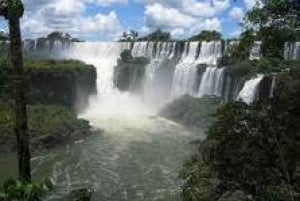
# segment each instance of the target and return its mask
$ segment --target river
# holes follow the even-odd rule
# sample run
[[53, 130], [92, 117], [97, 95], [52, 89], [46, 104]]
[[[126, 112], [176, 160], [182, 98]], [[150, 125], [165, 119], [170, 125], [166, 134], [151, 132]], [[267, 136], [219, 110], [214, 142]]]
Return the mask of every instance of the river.
[[[143, 201], [153, 201], [157, 200], [164, 201], [174, 201], [179, 200], [181, 181], [178, 176], [183, 164], [191, 155], [193, 147], [189, 142], [198, 137], [189, 132], [183, 127], [167, 120], [158, 117], [144, 116], [139, 116], [135, 118], [119, 118], [105, 117], [97, 119], [97, 123], [105, 131], [100, 134], [96, 134], [83, 142], [59, 148], [32, 159], [32, 173], [35, 180], [39, 180], [46, 176], [50, 176], [53, 180], [55, 184], [55, 189], [46, 200], [65, 200], [66, 196], [71, 190], [86, 187], [94, 190], [93, 200], [118, 201]], [[1, 174], [1, 178], [7, 178], [16, 175], [16, 164], [14, 155], [1, 157], [0, 161], [2, 165], [0, 169]]]
[[[42, 153], [32, 159], [32, 173], [34, 180], [40, 180], [47, 176], [51, 177], [55, 185], [55, 189], [45, 200], [50, 201], [63, 201], [71, 190], [86, 187], [94, 191], [92, 200], [99, 201], [173, 201], [180, 200], [180, 194], [182, 182], [179, 178], [179, 173], [182, 169], [184, 161], [189, 159], [195, 148], [190, 142], [201, 137], [199, 133], [195, 134], [188, 131], [185, 127], [157, 116], [159, 108], [153, 108], [144, 104], [143, 97], [136, 97], [131, 94], [118, 91], [113, 85], [113, 69], [122, 50], [119, 44], [105, 43], [83, 43], [74, 46], [64, 57], [79, 59], [89, 64], [93, 64], [97, 70], [97, 95], [91, 98], [88, 107], [78, 117], [87, 119], [94, 128], [103, 130], [102, 134], [96, 134], [85, 141]], [[0, 181], [17, 175], [16, 170], [17, 166], [15, 155], [0, 156]]]

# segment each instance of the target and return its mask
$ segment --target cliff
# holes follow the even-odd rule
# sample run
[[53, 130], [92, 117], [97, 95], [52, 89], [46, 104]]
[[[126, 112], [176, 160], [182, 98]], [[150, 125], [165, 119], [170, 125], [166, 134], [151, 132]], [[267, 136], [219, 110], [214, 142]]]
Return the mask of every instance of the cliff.
[[[94, 67], [90, 65], [87, 65], [77, 61], [31, 61], [25, 63], [25, 74], [27, 98], [28, 103], [33, 104], [42, 104], [61, 105], [71, 107], [81, 111], [87, 103], [89, 95], [96, 93], [96, 71]], [[0, 98], [4, 101], [8, 101], [12, 99], [13, 93], [12, 85], [11, 69], [9, 66], [2, 62], [2, 66], [0, 63]]]

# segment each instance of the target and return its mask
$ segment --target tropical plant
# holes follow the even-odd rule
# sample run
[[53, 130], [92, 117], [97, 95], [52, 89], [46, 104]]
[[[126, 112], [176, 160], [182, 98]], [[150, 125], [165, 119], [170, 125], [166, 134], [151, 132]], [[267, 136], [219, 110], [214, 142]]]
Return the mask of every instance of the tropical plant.
[[50, 179], [46, 179], [43, 181], [39, 183], [29, 183], [17, 180], [12, 179], [8, 179], [3, 185], [4, 186], [0, 188], [0, 201], [10, 201], [14, 200], [21, 201], [42, 201], [42, 199], [49, 191], [53, 190], [53, 184], [51, 180]]

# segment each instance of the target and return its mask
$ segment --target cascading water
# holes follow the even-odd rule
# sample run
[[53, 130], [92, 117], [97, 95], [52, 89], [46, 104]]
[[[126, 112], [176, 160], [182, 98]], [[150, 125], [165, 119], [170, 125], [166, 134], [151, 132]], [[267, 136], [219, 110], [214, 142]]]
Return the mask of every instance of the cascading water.
[[[176, 67], [176, 68], [173, 80], [172, 92], [172, 96], [174, 97], [178, 97], [187, 94], [194, 95], [194, 87], [197, 76], [197, 70], [196, 65], [197, 65], [196, 61], [198, 48], [199, 46], [199, 42], [189, 42], [191, 43], [185, 45], [185, 49], [184, 54], [183, 52], [183, 57], [179, 63]], [[190, 47], [187, 50], [186, 47]], [[188, 52], [186, 56], [184, 56], [187, 52]]]
[[286, 60], [299, 60], [300, 58], [300, 42], [295, 42], [293, 43], [286, 43], [285, 46], [284, 52], [284, 56]]
[[204, 64], [206, 64], [210, 66], [216, 66], [217, 64], [218, 59], [222, 56], [222, 42], [220, 41], [211, 41], [209, 42], [202, 42], [201, 46], [200, 55], [199, 55], [197, 63]]
[[[147, 114], [151, 115], [152, 111], [148, 108], [137, 98], [128, 93], [122, 92], [115, 88], [113, 82], [114, 66], [116, 66], [118, 58], [122, 51], [130, 47], [129, 43], [76, 43], [66, 52], [66, 57], [81, 60], [88, 64], [91, 64], [95, 66], [97, 70], [97, 95], [91, 98], [89, 106], [84, 113], [79, 116], [90, 119], [91, 123], [95, 124], [98, 122], [92, 122], [102, 115], [132, 115]], [[137, 47], [133, 47], [133, 53], [135, 56], [147, 54], [146, 43], [139, 43]]]
[[[192, 42], [184, 46], [190, 48], [184, 50], [183, 56], [187, 52], [188, 52], [187, 56], [184, 56], [176, 67], [176, 69], [173, 81], [173, 97], [177, 97], [186, 94], [199, 96], [207, 95], [211, 95], [222, 96], [222, 87], [224, 76], [224, 69], [219, 69], [215, 67], [217, 64], [218, 59], [222, 56], [222, 45], [221, 41], [213, 41], [209, 42], [202, 42], [201, 45], [197, 42]], [[204, 64], [209, 65], [201, 80], [199, 89], [196, 82], [198, 74], [197, 66], [200, 64]]]
[[201, 84], [200, 85], [198, 97], [202, 97], [206, 95], [212, 95], [220, 97], [222, 94], [224, 78], [224, 68], [210, 67], [208, 67], [205, 72], [202, 78]]
[[265, 76], [260, 74], [253, 78], [245, 82], [243, 89], [242, 89], [237, 97], [237, 100], [240, 100], [248, 104], [249, 104], [253, 103], [256, 97], [257, 97], [257, 93], [259, 88], [259, 85], [261, 81], [264, 77]]

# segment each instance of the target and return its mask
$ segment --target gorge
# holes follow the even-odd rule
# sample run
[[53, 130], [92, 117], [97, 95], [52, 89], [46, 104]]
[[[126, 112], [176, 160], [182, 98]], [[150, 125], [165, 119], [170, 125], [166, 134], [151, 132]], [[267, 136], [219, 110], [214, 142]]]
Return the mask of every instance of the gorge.
[[[50, 42], [43, 46], [25, 46], [25, 50], [47, 53], [52, 59], [74, 59], [83, 61], [87, 64], [95, 66], [97, 73], [96, 87], [97, 93], [90, 96], [89, 102], [86, 107], [77, 115], [81, 118], [87, 119], [94, 128], [105, 130], [102, 134], [92, 136], [86, 140], [52, 150], [48, 153], [38, 155], [32, 159], [34, 177], [39, 179], [45, 176], [46, 171], [52, 178], [57, 189], [46, 200], [65, 200], [67, 196], [72, 190], [80, 188], [89, 188], [93, 190], [93, 200], [109, 200], [114, 201], [133, 200], [179, 200], [182, 181], [177, 177], [185, 160], [189, 159], [195, 147], [190, 142], [205, 137], [203, 129], [195, 133], [178, 124], [157, 116], [160, 109], [167, 103], [185, 94], [198, 98], [208, 96], [216, 96], [225, 102], [240, 99], [250, 104], [257, 98], [263, 76], [250, 78], [232, 76], [224, 66], [219, 66], [219, 60], [234, 42], [226, 44], [220, 41], [202, 42], [80, 42], [65, 45], [58, 40], [50, 46]], [[118, 65], [118, 60], [123, 50], [130, 50], [133, 58], [144, 57], [150, 58], [150, 62], [145, 68], [142, 86], [138, 92], [120, 91], [114, 84], [114, 67]], [[15, 162], [11, 155], [1, 156], [0, 162], [6, 164], [1, 171], [0, 178], [15, 174]], [[299, 45], [294, 47], [293, 58], [299, 58]], [[269, 94], [273, 89], [275, 84], [273, 82], [264, 89]]]

